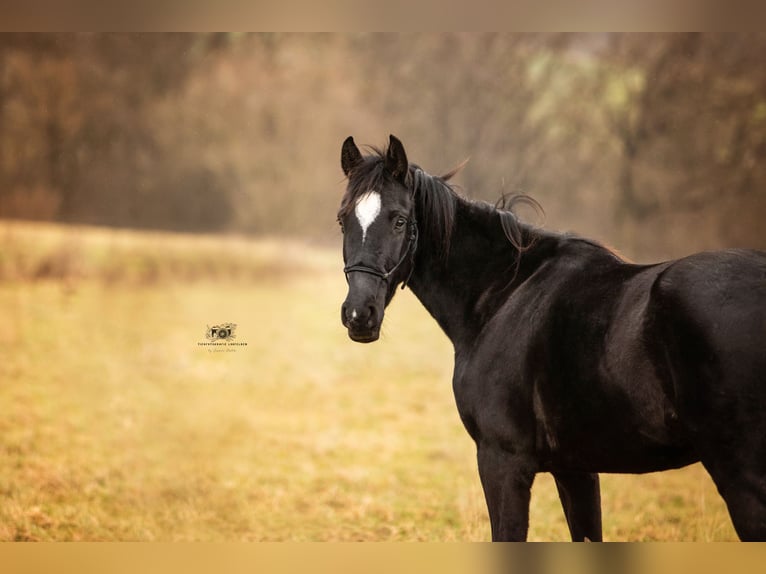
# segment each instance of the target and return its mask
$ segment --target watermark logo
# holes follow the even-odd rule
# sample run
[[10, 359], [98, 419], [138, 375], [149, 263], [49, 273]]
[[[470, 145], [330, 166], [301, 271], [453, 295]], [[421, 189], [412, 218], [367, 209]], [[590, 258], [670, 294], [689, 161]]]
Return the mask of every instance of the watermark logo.
[[212, 326], [207, 325], [205, 332], [205, 341], [201, 341], [196, 344], [200, 347], [206, 348], [210, 352], [233, 352], [243, 347], [247, 347], [247, 342], [237, 340], [235, 332], [237, 327], [237, 323], [220, 323]]
[[219, 325], [207, 326], [206, 335], [206, 339], [209, 341], [230, 341], [236, 338], [235, 331], [237, 326], [235, 323], [223, 323]]

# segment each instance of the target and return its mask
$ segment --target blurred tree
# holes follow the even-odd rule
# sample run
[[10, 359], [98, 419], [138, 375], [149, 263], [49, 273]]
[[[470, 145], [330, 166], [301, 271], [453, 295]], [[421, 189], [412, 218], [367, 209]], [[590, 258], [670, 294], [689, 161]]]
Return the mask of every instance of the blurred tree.
[[[602, 200], [611, 190], [608, 131], [598, 115], [599, 103], [590, 36], [522, 34], [429, 34], [416, 36], [372, 35], [366, 47], [369, 60], [366, 97], [375, 112], [392, 119], [390, 129], [400, 134], [418, 154], [417, 158], [432, 169], [446, 170], [462, 158], [457, 154], [470, 154], [472, 158], [460, 178], [467, 194], [493, 202], [503, 193], [529, 193], [542, 201], [551, 219], [559, 224], [597, 226], [603, 221], [607, 203]], [[594, 201], [592, 189], [600, 189], [601, 202]]]
[[694, 215], [697, 220], [693, 233], [705, 232], [705, 219], [716, 219], [710, 245], [739, 243], [766, 247], [760, 225], [749, 226], [743, 234], [741, 209], [750, 205], [762, 214], [766, 201], [766, 122], [766, 34], [671, 34], [649, 35], [613, 35], [605, 57], [612, 66], [613, 76], [627, 70], [638, 71], [626, 102], [611, 118], [611, 126], [622, 147], [616, 213], [620, 219], [632, 219], [637, 225], [646, 225], [660, 214], [677, 213]]
[[[158, 189], [167, 160], [156, 145], [156, 133], [148, 110], [156, 99], [181, 88], [189, 73], [206, 57], [225, 48], [226, 40], [216, 35], [162, 34], [13, 34], [0, 36], [0, 143], [0, 176], [3, 182], [0, 214], [74, 221], [136, 226], [199, 228], [215, 220], [217, 229], [226, 222], [228, 213], [216, 214], [215, 209], [230, 211], [226, 197], [202, 210], [166, 210], [163, 205], [178, 200], [179, 193]], [[181, 207], [199, 199], [197, 193], [181, 200]]]
[[557, 227], [567, 227], [619, 243], [637, 256], [652, 258], [725, 244], [766, 247], [766, 239], [754, 214], [766, 212], [766, 165], [763, 161], [766, 130], [766, 36], [719, 34], [508, 35], [504, 34], [425, 34], [417, 35], [372, 35], [363, 45], [368, 60], [365, 96], [377, 114], [390, 117], [407, 141], [415, 142], [428, 164], [445, 169], [460, 151], [477, 152], [461, 177], [469, 193], [491, 200], [501, 191], [529, 193], [540, 199]]

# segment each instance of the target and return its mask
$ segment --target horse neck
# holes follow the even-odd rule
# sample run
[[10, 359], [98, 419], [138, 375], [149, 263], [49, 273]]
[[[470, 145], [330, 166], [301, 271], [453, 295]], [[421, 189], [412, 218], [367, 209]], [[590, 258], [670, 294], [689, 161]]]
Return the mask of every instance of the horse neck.
[[528, 257], [534, 251], [538, 251], [539, 240], [552, 237], [519, 222], [523, 245], [535, 245], [519, 259], [519, 252], [505, 236], [496, 210], [460, 199], [457, 204], [449, 251], [446, 258], [438, 255], [438, 241], [421, 230], [421, 244], [415, 259], [415, 267], [409, 283], [411, 290], [435, 319], [456, 348], [475, 340], [485, 323], [509, 297], [519, 283], [529, 276], [536, 266], [540, 264], [540, 257]]

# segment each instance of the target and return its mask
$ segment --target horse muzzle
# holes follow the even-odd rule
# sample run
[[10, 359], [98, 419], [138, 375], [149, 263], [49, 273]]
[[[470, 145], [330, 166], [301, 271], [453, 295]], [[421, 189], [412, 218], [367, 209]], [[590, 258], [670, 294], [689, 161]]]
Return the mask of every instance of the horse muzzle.
[[348, 332], [349, 338], [356, 342], [365, 343], [376, 341], [379, 337], [382, 315], [377, 309], [376, 305], [358, 305], [347, 301], [342, 304], [341, 315], [342, 324], [347, 328]]

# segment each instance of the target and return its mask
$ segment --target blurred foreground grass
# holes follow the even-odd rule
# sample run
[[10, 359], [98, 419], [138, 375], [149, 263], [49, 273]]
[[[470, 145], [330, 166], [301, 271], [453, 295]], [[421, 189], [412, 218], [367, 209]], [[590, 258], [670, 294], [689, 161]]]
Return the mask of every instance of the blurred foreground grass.
[[[452, 351], [449, 343], [409, 291], [399, 293], [388, 312], [381, 341], [370, 346], [350, 343], [339, 321], [339, 306], [345, 294], [339, 253], [289, 243], [3, 223], [0, 233], [0, 540], [488, 540], [489, 528], [471, 442], [458, 420], [451, 389]], [[697, 465], [677, 471], [641, 476], [603, 475], [604, 531], [608, 540], [729, 540], [735, 537], [723, 504], [705, 472]], [[531, 540], [568, 540], [567, 530], [551, 478], [541, 474], [534, 486], [530, 533]], [[207, 324], [237, 322], [236, 339], [248, 345], [229, 352], [213, 352], [201, 345]]]

